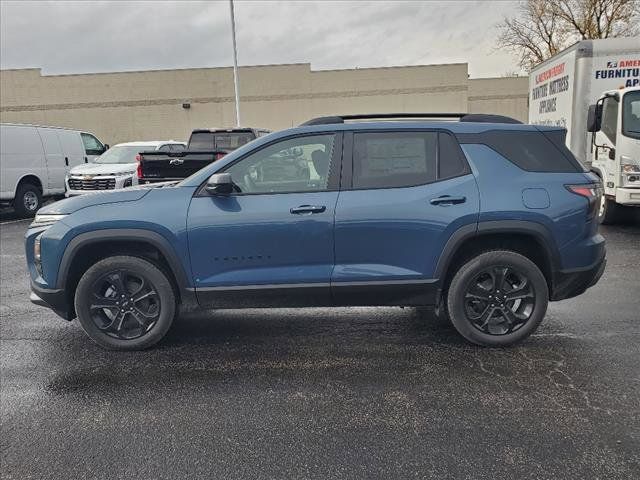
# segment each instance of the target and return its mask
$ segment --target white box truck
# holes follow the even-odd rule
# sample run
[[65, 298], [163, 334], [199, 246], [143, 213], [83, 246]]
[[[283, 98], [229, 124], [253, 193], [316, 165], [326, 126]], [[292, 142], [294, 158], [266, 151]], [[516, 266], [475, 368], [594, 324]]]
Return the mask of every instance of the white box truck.
[[600, 223], [613, 223], [631, 211], [623, 207], [640, 206], [640, 37], [621, 38], [580, 41], [537, 66], [529, 75], [529, 123], [544, 125], [564, 126], [567, 130], [566, 143], [577, 158], [602, 179], [605, 193], [599, 213]]
[[42, 205], [43, 198], [50, 196], [61, 195], [65, 193], [65, 176], [73, 166], [92, 161], [109, 148], [92, 134], [66, 128], [21, 124], [2, 123], [0, 127], [0, 203], [12, 205], [18, 215], [26, 217], [33, 216]]

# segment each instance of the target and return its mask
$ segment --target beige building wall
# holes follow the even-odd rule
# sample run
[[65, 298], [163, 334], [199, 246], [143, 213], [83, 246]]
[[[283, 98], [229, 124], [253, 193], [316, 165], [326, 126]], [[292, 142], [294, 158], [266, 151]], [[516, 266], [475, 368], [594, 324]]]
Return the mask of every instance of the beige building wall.
[[[235, 120], [233, 85], [233, 71], [230, 67], [174, 70], [68, 75], [41, 75], [40, 69], [8, 70], [0, 71], [0, 121], [5, 122], [32, 123], [70, 127], [93, 132], [104, 141], [111, 144], [133, 140], [186, 139], [193, 128], [234, 126]], [[453, 112], [482, 111], [512, 115], [526, 120], [527, 81], [518, 78], [468, 80], [467, 64], [456, 64], [343, 70], [312, 71], [309, 64], [240, 67], [240, 88], [242, 123], [246, 126], [263, 127], [274, 130], [294, 126], [316, 116], [350, 113], [385, 112]], [[191, 108], [183, 109], [182, 103], [190, 103]]]
[[528, 120], [528, 77], [502, 77], [500, 78], [493, 78], [471, 79], [469, 82], [468, 104], [470, 113], [496, 113], [512, 117], [524, 122]]

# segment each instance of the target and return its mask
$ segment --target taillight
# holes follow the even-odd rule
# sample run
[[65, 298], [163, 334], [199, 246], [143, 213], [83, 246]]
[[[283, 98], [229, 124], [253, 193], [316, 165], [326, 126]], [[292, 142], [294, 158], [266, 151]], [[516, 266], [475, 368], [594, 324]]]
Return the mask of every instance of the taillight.
[[135, 158], [138, 165], [137, 166], [137, 177], [138, 179], [142, 179], [143, 177], [141, 159], [141, 155], [139, 154], [137, 154]]
[[588, 200], [588, 210], [589, 218], [594, 216], [598, 209], [603, 191], [602, 185], [598, 183], [591, 183], [589, 184], [566, 185], [566, 188], [573, 193], [582, 196]]

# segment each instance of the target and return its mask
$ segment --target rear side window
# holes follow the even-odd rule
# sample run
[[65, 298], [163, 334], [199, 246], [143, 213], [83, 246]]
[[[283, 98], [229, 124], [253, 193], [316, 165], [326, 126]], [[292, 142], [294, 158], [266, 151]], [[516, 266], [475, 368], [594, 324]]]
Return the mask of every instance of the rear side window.
[[180, 152], [185, 151], [185, 145], [181, 144], [172, 144], [170, 145], [169, 145], [171, 153], [172, 152]]
[[391, 188], [415, 186], [434, 181], [436, 177], [437, 132], [382, 132], [378, 133], [354, 133], [353, 162], [353, 188], [359, 189], [376, 188]]
[[564, 151], [554, 145], [552, 140], [539, 131], [521, 131], [496, 130], [478, 134], [463, 134], [457, 136], [461, 143], [476, 143], [486, 145], [522, 169], [531, 172], [582, 172], [583, 168], [568, 150]]

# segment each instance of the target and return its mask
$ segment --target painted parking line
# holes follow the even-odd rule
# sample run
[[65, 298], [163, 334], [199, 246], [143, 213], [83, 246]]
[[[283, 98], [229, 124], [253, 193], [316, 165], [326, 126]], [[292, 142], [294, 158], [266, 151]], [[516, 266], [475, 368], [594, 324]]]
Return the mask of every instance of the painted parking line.
[[13, 220], [10, 221], [0, 222], [0, 225], [2, 225], [16, 223], [28, 221], [29, 221], [33, 220], [29, 218], [25, 219]]

